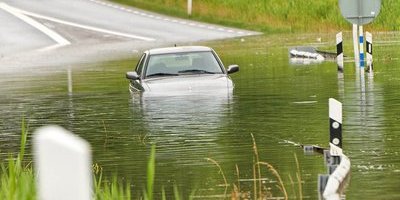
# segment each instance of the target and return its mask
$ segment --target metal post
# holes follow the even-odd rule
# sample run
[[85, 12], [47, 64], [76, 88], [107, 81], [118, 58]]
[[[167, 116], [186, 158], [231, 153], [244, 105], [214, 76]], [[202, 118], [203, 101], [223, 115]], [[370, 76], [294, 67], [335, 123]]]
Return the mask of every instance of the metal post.
[[357, 69], [359, 68], [359, 49], [358, 40], [359, 42], [358, 37], [358, 26], [357, 24], [353, 24], [353, 39], [354, 55], [354, 59]]
[[342, 32], [341, 32], [336, 35], [336, 41], [337, 55], [337, 59], [338, 71], [343, 72], [343, 66], [344, 68], [343, 59], [343, 43]]
[[70, 67], [69, 66], [67, 71], [68, 83], [68, 94], [71, 95], [72, 93], [72, 72]]
[[364, 69], [364, 41], [363, 30], [363, 26], [359, 26], [359, 50], [360, 54], [359, 52], [360, 58], [360, 69]]
[[190, 16], [192, 13], [192, 0], [188, 0], [187, 3], [187, 14]]

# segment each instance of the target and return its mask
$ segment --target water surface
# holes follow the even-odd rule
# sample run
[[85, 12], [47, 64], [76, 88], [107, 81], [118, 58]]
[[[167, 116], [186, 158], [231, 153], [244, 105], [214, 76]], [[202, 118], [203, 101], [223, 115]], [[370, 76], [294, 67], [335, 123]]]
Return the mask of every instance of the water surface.
[[[1, 156], [5, 158], [8, 152], [17, 152], [21, 119], [26, 117], [31, 130], [46, 124], [58, 124], [88, 140], [92, 146], [94, 162], [101, 166], [108, 176], [115, 174], [122, 178], [131, 180], [133, 196], [137, 197], [145, 184], [146, 168], [150, 146], [156, 143], [156, 188], [158, 193], [163, 185], [168, 194], [172, 194], [172, 189], [175, 184], [185, 198], [192, 193], [199, 199], [220, 198], [225, 193], [224, 180], [217, 166], [206, 158], [212, 158], [220, 165], [229, 184], [228, 195], [232, 190], [232, 185], [240, 186], [241, 192], [253, 195], [253, 166], [255, 162], [252, 133], [256, 141], [260, 161], [270, 162], [281, 175], [290, 199], [299, 198], [297, 172], [301, 178], [303, 199], [317, 199], [317, 176], [326, 172], [322, 155], [306, 156], [297, 144], [311, 144], [327, 147], [329, 139], [328, 101], [331, 97], [343, 102], [343, 125], [344, 149], [352, 163], [352, 176], [346, 195], [348, 199], [400, 199], [398, 188], [400, 184], [399, 134], [400, 104], [398, 85], [400, 80], [399, 55], [395, 50], [399, 48], [397, 41], [400, 34], [376, 34], [375, 72], [373, 78], [361, 75], [352, 62], [346, 62], [344, 75], [338, 75], [335, 62], [303, 65], [289, 64], [288, 48], [297, 45], [310, 45], [329, 50], [334, 50], [334, 34], [316, 35], [302, 35], [268, 36], [203, 43], [216, 49], [226, 65], [239, 63], [241, 72], [231, 75], [235, 85], [234, 94], [214, 93], [207, 95], [160, 97], [142, 97], [128, 93], [128, 81], [124, 78], [125, 72], [133, 69], [137, 59], [137, 54], [128, 60], [103, 63], [84, 62], [80, 65], [51, 68], [39, 68], [29, 73], [8, 75], [2, 78], [0, 93], [0, 128]], [[276, 197], [284, 196], [277, 188], [277, 179], [264, 167], [262, 172], [264, 192], [271, 192]], [[72, 72], [73, 92], [68, 94], [67, 72], [70, 68]], [[344, 51], [349, 51], [350, 42]], [[298, 170], [295, 156], [298, 160]], [[44, 71], [51, 73], [38, 73]]]

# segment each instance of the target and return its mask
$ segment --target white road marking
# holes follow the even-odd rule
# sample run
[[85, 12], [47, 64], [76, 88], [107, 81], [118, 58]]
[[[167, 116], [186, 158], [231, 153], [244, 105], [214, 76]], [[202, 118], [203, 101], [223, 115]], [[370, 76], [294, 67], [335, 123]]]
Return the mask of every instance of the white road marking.
[[58, 44], [54, 45], [41, 49], [41, 51], [43, 51], [57, 48], [63, 46], [69, 45], [72, 43], [54, 31], [45, 26], [20, 12], [19, 10], [12, 7], [4, 3], [0, 3], [0, 8], [6, 11], [25, 22], [26, 23], [32, 26], [40, 31], [45, 34], [57, 43]]
[[85, 25], [80, 24], [72, 22], [70, 22], [59, 19], [38, 14], [22, 10], [15, 8], [11, 8], [14, 10], [18, 12], [29, 16], [47, 20], [62, 24], [80, 28], [97, 32], [99, 32], [129, 38], [142, 40], [147, 41], [155, 41], [155, 39], [153, 38], [146, 37], [130, 34], [114, 31], [104, 29]]
[[[162, 20], [175, 23], [184, 24], [182, 25], [196, 26], [202, 28], [206, 28], [212, 30], [216, 30], [224, 32], [237, 34], [240, 35], [245, 35], [249, 36], [253, 35], [253, 33], [240, 31], [236, 31], [229, 29], [230, 30], [220, 27], [222, 28], [217, 28], [212, 26], [200, 25], [189, 22], [183, 23], [183, 22], [179, 20], [171, 19], [164, 17], [154, 16], [150, 14], [147, 14], [143, 12], [133, 11], [134, 14], [143, 16], [145, 17], [154, 18], [158, 20]], [[113, 4], [109, 3], [104, 3], [103, 1], [95, 0], [87, 0], [94, 3], [103, 5], [109, 7], [114, 8], [125, 11], [125, 10], [123, 7], [119, 6], [114, 6]], [[132, 10], [127, 11], [130, 12], [132, 12]]]

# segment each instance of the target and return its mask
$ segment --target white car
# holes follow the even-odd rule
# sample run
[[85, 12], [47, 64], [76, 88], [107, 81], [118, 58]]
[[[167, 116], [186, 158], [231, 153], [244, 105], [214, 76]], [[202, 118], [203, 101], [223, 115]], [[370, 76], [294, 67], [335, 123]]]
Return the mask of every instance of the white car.
[[210, 94], [214, 92], [226, 92], [231, 93], [233, 89], [234, 85], [228, 74], [239, 71], [239, 65], [230, 65], [227, 70], [224, 67], [223, 63], [212, 48], [201, 46], [184, 46], [180, 47], [176, 47], [152, 49], [144, 52], [137, 65], [135, 71], [127, 72], [125, 77], [130, 80], [130, 92], [144, 92], [144, 94], [151, 93], [158, 96], [182, 94], [191, 94], [195, 93]]

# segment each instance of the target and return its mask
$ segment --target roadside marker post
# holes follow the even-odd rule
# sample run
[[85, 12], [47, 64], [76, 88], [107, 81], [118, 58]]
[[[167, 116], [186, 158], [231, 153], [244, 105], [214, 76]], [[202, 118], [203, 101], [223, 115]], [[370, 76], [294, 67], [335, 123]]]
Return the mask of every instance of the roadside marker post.
[[343, 57], [343, 41], [342, 32], [341, 32], [336, 35], [336, 41], [337, 55], [337, 59], [338, 71], [343, 72], [344, 68]]
[[67, 71], [68, 87], [68, 95], [72, 95], [72, 72], [71, 67], [68, 67]]
[[190, 17], [192, 14], [192, 0], [187, 0], [187, 13]]
[[[342, 148], [342, 103], [330, 97], [329, 102], [329, 108], [330, 128], [330, 143], [341, 148]], [[336, 155], [334, 154], [336, 153], [331, 151], [331, 155]]]
[[38, 187], [38, 199], [45, 200], [72, 200], [92, 200], [92, 195], [91, 156], [89, 144], [84, 140], [76, 136], [62, 128], [57, 126], [47, 126], [37, 130], [34, 134], [34, 142], [33, 146], [34, 152], [35, 170], [38, 177], [37, 185]]
[[373, 59], [372, 52], [373, 54], [372, 49], [372, 34], [370, 32], [366, 32], [366, 55], [367, 67], [367, 71], [370, 73], [374, 72], [373, 71]]
[[329, 150], [324, 150], [324, 157], [325, 163], [327, 167], [327, 174], [318, 174], [318, 187], [319, 199], [328, 200], [337, 200], [341, 199], [341, 195], [344, 189], [342, 186], [349, 175], [351, 166], [349, 158], [343, 154], [342, 145], [342, 103], [332, 98], [329, 99], [330, 140], [329, 144], [330, 148]]

